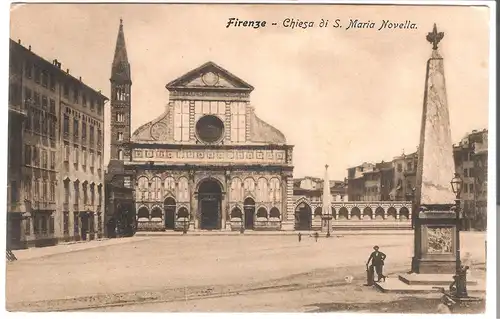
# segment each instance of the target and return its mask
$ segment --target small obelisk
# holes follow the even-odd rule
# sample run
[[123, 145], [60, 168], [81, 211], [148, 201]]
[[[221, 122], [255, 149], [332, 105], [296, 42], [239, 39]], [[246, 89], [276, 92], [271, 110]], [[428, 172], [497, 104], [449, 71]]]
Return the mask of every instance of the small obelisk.
[[[444, 67], [443, 59], [438, 50], [438, 45], [444, 36], [444, 32], [438, 32], [435, 23], [432, 31], [425, 37], [432, 45], [432, 54], [427, 63], [427, 67], [419, 149], [416, 180], [415, 213], [415, 249], [412, 270], [417, 273], [442, 272], [453, 266], [453, 239], [453, 228], [454, 222], [452, 208], [455, 198], [450, 182], [454, 176], [455, 169], [445, 82]], [[439, 242], [445, 243], [443, 247], [435, 247], [434, 242], [437, 236], [440, 238]]]

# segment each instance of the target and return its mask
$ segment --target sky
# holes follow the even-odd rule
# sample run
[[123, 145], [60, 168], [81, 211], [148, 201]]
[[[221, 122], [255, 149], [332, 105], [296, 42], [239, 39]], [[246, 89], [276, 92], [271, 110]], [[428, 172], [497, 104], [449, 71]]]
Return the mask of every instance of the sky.
[[[489, 42], [489, 12], [487, 7], [427, 6], [323, 5], [133, 4], [24, 4], [11, 7], [11, 38], [26, 46], [31, 45], [32, 51], [50, 61], [57, 58], [71, 74], [110, 97], [110, 74], [120, 17], [123, 21], [128, 55], [132, 73], [132, 130], [160, 115], [169, 101], [165, 84], [208, 61], [213, 61], [255, 87], [251, 95], [251, 102], [258, 116], [284, 133], [288, 144], [294, 145], [294, 177], [311, 176], [323, 177], [325, 164], [329, 165], [330, 179], [344, 179], [347, 168], [366, 162], [390, 161], [394, 156], [415, 151], [419, 141], [427, 58], [431, 55], [431, 44], [425, 40], [434, 23], [445, 35], [439, 46], [444, 63], [452, 137], [456, 143], [468, 132], [488, 128]], [[232, 17], [242, 20], [267, 20], [265, 28], [226, 28], [227, 20]], [[418, 29], [377, 29], [383, 20], [415, 23]], [[281, 23], [286, 18], [315, 22], [314, 28], [284, 28]], [[376, 29], [346, 29], [350, 19], [375, 22]], [[317, 25], [322, 19], [329, 20], [329, 27], [321, 28]], [[334, 19], [340, 19], [341, 28], [333, 28]], [[109, 123], [109, 102], [105, 120]], [[109, 142], [107, 126], [105, 140]]]

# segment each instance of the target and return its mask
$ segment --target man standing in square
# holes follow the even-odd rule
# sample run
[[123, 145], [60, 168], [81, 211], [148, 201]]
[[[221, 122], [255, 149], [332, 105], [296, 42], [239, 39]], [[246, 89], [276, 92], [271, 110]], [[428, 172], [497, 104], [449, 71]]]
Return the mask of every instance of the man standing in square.
[[366, 264], [367, 268], [370, 263], [371, 260], [371, 271], [375, 270], [377, 274], [378, 278], [377, 282], [380, 282], [382, 278], [385, 281], [386, 276], [383, 275], [383, 270], [384, 260], [386, 259], [386, 255], [383, 252], [379, 251], [379, 246], [375, 246], [373, 247], [374, 251], [370, 254], [370, 256]]

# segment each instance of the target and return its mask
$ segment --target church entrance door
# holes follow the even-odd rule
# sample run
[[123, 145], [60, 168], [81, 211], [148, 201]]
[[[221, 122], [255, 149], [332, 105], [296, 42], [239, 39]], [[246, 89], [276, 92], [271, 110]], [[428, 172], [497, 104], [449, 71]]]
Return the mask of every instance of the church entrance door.
[[222, 192], [221, 188], [217, 182], [213, 180], [208, 180], [203, 182], [199, 187], [198, 194], [201, 219], [200, 228], [210, 230], [217, 229], [221, 229], [221, 206]]
[[252, 198], [249, 198], [245, 199], [244, 204], [245, 222], [244, 220], [245, 229], [253, 229], [254, 227], [255, 204], [255, 202]]
[[175, 229], [175, 221], [176, 207], [176, 203], [174, 199], [170, 197], [169, 197], [165, 199], [164, 204], [165, 220], [164, 218], [165, 228], [171, 230]]

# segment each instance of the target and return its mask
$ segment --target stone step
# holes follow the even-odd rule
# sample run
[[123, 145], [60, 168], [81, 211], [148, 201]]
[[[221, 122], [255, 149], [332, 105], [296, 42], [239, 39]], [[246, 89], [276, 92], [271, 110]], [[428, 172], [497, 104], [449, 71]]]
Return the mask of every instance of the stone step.
[[[410, 274], [402, 274], [398, 276], [399, 280], [408, 285], [418, 285], [439, 286], [449, 286], [453, 282], [453, 278], [454, 274], [417, 274], [414, 273]], [[467, 279], [467, 286], [477, 285], [478, 281], [474, 279], [469, 276]]]
[[[385, 293], [421, 293], [425, 294], [436, 293], [440, 293], [440, 291], [433, 287], [437, 287], [445, 289], [445, 291], [449, 291], [449, 285], [420, 285], [412, 284], [414, 285], [409, 285], [403, 282], [397, 278], [387, 278], [385, 282], [375, 283], [375, 288]], [[485, 293], [486, 289], [486, 285], [483, 281], [475, 285], [467, 286], [468, 293], [477, 294]]]

